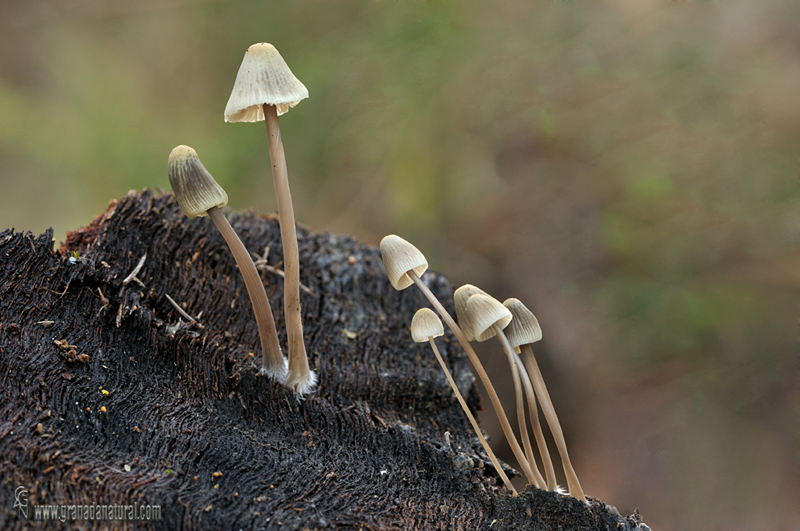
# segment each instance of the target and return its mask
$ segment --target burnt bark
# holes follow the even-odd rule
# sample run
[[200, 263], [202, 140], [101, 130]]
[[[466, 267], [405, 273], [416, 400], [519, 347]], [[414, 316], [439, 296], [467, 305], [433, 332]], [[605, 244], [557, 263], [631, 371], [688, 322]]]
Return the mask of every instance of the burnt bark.
[[[58, 250], [53, 249], [52, 230], [38, 236], [9, 229], [0, 233], [0, 451], [4, 471], [0, 485], [0, 528], [23, 528], [39, 524], [20, 518], [13, 503], [17, 486], [27, 489], [30, 513], [34, 504], [84, 504], [161, 505], [162, 520], [138, 524], [157, 529], [363, 529], [368, 530], [451, 529], [645, 529], [637, 515], [625, 519], [597, 499], [590, 507], [574, 499], [530, 487], [518, 497], [508, 495], [478, 443], [427, 346], [413, 344], [407, 329], [414, 311], [427, 304], [418, 290], [394, 291], [386, 278], [378, 251], [346, 237], [298, 230], [302, 283], [314, 293], [301, 292], [307, 347], [311, 366], [319, 374], [319, 389], [301, 402], [288, 390], [259, 374], [258, 332], [244, 285], [224, 241], [207, 218], [186, 219], [173, 197], [145, 191], [116, 201], [87, 227], [71, 232]], [[249, 250], [260, 253], [269, 245], [269, 264], [281, 263], [280, 233], [276, 218], [236, 212], [229, 219]], [[474, 410], [480, 405], [466, 358], [452, 336], [444, 336], [442, 352]], [[279, 331], [283, 331], [282, 278], [268, 271], [262, 274]], [[424, 278], [442, 300], [451, 300], [451, 288], [443, 277], [430, 273]], [[187, 323], [165, 297], [169, 295], [199, 322]], [[147, 257], [136, 278], [124, 282], [146, 253]], [[78, 525], [104, 529], [110, 523], [88, 521]]]

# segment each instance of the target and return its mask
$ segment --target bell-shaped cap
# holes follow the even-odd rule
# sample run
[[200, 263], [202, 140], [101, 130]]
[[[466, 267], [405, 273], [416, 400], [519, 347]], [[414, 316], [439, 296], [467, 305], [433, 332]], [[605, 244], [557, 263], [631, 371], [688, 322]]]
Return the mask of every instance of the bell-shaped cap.
[[502, 303], [512, 313], [512, 320], [508, 326], [504, 331], [511, 345], [515, 349], [523, 345], [534, 343], [542, 339], [542, 331], [537, 319], [534, 315], [519, 299], [514, 298], [510, 298]]
[[405, 289], [413, 284], [413, 280], [406, 274], [411, 271], [420, 276], [427, 270], [428, 264], [423, 254], [413, 245], [397, 235], [387, 235], [380, 243], [380, 249], [386, 271], [392, 286], [399, 291]]
[[472, 331], [475, 336], [475, 340], [480, 342], [485, 341], [495, 336], [496, 332], [493, 325], [497, 324], [502, 329], [506, 327], [512, 319], [511, 312], [496, 299], [486, 294], [478, 293], [470, 297], [467, 302], [467, 315], [471, 322]]
[[278, 115], [282, 115], [308, 96], [308, 90], [294, 75], [275, 47], [268, 43], [259, 43], [248, 47], [236, 78], [232, 92], [226, 106], [224, 117], [226, 122], [255, 122], [265, 120], [262, 104], [276, 105]]
[[228, 201], [228, 196], [202, 164], [195, 150], [189, 146], [181, 145], [174, 148], [170, 154], [168, 161], [168, 175], [171, 186], [181, 208], [188, 217], [205, 216], [209, 209], [216, 206], [221, 207], [226, 205]]
[[444, 332], [443, 326], [441, 321], [434, 311], [428, 308], [421, 308], [413, 316], [410, 329], [413, 341], [418, 343], [427, 341], [431, 338], [442, 336]]
[[472, 330], [472, 321], [467, 315], [467, 301], [472, 295], [479, 294], [486, 294], [484, 291], [471, 284], [465, 284], [458, 288], [454, 294], [454, 301], [457, 318], [460, 326], [468, 341], [475, 341], [475, 335]]

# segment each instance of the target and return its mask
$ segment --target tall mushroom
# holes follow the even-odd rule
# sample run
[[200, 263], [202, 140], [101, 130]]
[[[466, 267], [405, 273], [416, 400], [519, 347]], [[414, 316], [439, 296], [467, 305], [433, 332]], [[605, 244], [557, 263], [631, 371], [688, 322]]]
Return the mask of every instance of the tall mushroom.
[[562, 430], [553, 405], [532, 350], [532, 343], [540, 340], [542, 336], [538, 321], [529, 309], [516, 299], [510, 299], [503, 304], [511, 311], [518, 325], [530, 329], [529, 336], [521, 335], [515, 340], [515, 347], [520, 351], [522, 360], [531, 379], [543, 411], [557, 446], [563, 465], [569, 491], [572, 496], [587, 503], [583, 490], [570, 460]]
[[442, 323], [433, 311], [427, 308], [422, 308], [416, 312], [412, 320], [410, 328], [413, 341], [418, 343], [428, 341], [456, 397], [469, 420], [480, 442], [506, 487], [516, 497], [517, 492], [502, 468], [497, 458], [486, 440], [466, 402], [456, 384], [436, 345], [434, 338], [444, 334]]
[[420, 276], [427, 270], [428, 264], [423, 254], [409, 242], [396, 235], [387, 235], [380, 243], [380, 249], [387, 274], [391, 284], [396, 290], [401, 291], [415, 284], [422, 292], [452, 331], [467, 354], [483, 385], [486, 390], [504, 433], [515, 456], [528, 477], [532, 477], [525, 455], [519, 445], [497, 394], [481, 362], [461, 328], [456, 323], [441, 303], [422, 280]]
[[188, 146], [182, 145], [173, 148], [168, 160], [168, 174], [171, 186], [182, 210], [189, 218], [208, 215], [227, 243], [241, 272], [255, 315], [261, 342], [263, 371], [280, 382], [284, 383], [287, 373], [287, 363], [281, 352], [271, 308], [259, 275], [244, 245], [219, 208], [226, 205], [228, 200], [227, 194], [217, 183], [200, 161], [195, 150]]
[[285, 384], [301, 395], [311, 391], [316, 383], [316, 375], [309, 368], [304, 341], [300, 297], [299, 258], [296, 228], [285, 157], [277, 116], [284, 114], [302, 100], [308, 97], [308, 90], [292, 73], [288, 66], [273, 45], [266, 43], [257, 43], [248, 48], [238, 72], [224, 115], [226, 122], [253, 122], [265, 120], [277, 203], [284, 257], [284, 309], [288, 339], [289, 361], [289, 373]]

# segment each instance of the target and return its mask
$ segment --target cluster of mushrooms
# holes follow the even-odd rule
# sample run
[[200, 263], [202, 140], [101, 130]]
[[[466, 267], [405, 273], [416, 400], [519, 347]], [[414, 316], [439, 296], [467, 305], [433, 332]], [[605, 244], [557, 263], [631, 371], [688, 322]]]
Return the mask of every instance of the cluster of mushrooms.
[[[529, 483], [539, 488], [554, 491], [558, 490], [554, 471], [538, 415], [537, 397], [558, 449], [562, 461], [570, 495], [588, 503], [571, 463], [561, 428], [532, 349], [532, 344], [542, 339], [542, 332], [537, 319], [519, 299], [511, 298], [502, 303], [475, 286], [468, 284], [456, 289], [454, 299], [458, 325], [420, 277], [429, 268], [426, 258], [415, 246], [397, 235], [388, 235], [380, 242], [380, 249], [389, 280], [395, 289], [402, 290], [416, 284], [449, 327], [468, 356], [486, 390], [509, 444]], [[524, 449], [519, 444], [494, 388], [470, 341], [482, 342], [494, 337], [498, 339], [509, 361], [516, 393], [517, 419]], [[411, 323], [411, 334], [414, 342], [429, 342], [436, 357], [455, 395], [468, 418], [479, 440], [505, 485], [513, 494], [517, 493], [485, 439], [433, 340], [444, 333], [442, 322], [430, 308], [422, 308], [416, 312]], [[525, 403], [527, 403], [530, 422], [545, 472], [544, 478], [537, 465], [525, 420]]]
[[[316, 374], [309, 368], [304, 342], [301, 316], [298, 244], [286, 162], [277, 118], [309, 95], [307, 89], [292, 73], [274, 46], [260, 42], [247, 49], [224, 114], [226, 122], [266, 122], [268, 141], [284, 256], [284, 304], [289, 360], [283, 356], [268, 298], [254, 263], [243, 244], [219, 208], [227, 204], [228, 196], [201, 163], [195, 150], [185, 145], [175, 147], [169, 156], [168, 173], [171, 186], [182, 210], [188, 217], [209, 216], [229, 246], [243, 278], [254, 310], [262, 348], [262, 372], [293, 390], [299, 397], [312, 391], [316, 384]], [[415, 283], [450, 328], [467, 354], [488, 394], [509, 444], [529, 483], [543, 489], [558, 490], [555, 474], [539, 420], [537, 397], [561, 456], [570, 494], [582, 501], [586, 499], [570, 461], [562, 431], [531, 347], [543, 335], [535, 316], [516, 298], [501, 303], [475, 286], [465, 285], [456, 290], [454, 297], [459, 326], [420, 278], [428, 266], [425, 256], [410, 243], [396, 235], [388, 235], [381, 241], [380, 249], [390, 282], [395, 289], [403, 290]], [[517, 418], [524, 449], [519, 444], [494, 388], [469, 341], [484, 341], [493, 337], [498, 339], [509, 360], [516, 392]], [[444, 333], [442, 322], [432, 310], [423, 307], [414, 316], [410, 327], [414, 342], [429, 342], [455, 394], [483, 447], [508, 490], [517, 493], [487, 442], [439, 352], [434, 339]], [[525, 403], [545, 474], [539, 472], [525, 419]]]
[[283, 356], [268, 298], [255, 265], [242, 242], [220, 210], [228, 201], [227, 195], [201, 163], [195, 150], [185, 145], [174, 147], [168, 159], [168, 174], [171, 186], [182, 210], [189, 218], [208, 215], [229, 246], [244, 280], [254, 310], [262, 347], [262, 372], [292, 389], [300, 396], [310, 392], [316, 386], [316, 375], [309, 367], [304, 341], [300, 299], [299, 260], [296, 228], [285, 157], [277, 118], [309, 95], [307, 89], [293, 74], [274, 46], [266, 42], [250, 46], [246, 51], [224, 114], [225, 122], [254, 122], [264, 120], [266, 124], [274, 187], [276, 193], [284, 259], [284, 304], [288, 349], [288, 360]]

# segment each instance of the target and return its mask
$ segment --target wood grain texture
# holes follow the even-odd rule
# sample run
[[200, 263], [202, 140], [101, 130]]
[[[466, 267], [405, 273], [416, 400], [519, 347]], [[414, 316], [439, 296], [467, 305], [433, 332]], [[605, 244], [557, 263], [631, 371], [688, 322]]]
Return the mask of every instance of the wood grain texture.
[[[0, 456], [4, 473], [0, 486], [0, 528], [23, 528], [39, 524], [19, 520], [13, 505], [15, 488], [26, 486], [30, 504], [160, 504], [164, 519], [143, 526], [155, 529], [363, 529], [367, 530], [586, 529], [644, 529], [637, 515], [625, 519], [598, 500], [589, 508], [575, 499], [531, 488], [515, 499], [506, 493], [479, 444], [427, 345], [413, 343], [407, 328], [416, 309], [428, 305], [417, 289], [396, 292], [387, 281], [378, 251], [346, 237], [298, 230], [302, 282], [315, 294], [301, 293], [309, 362], [320, 378], [319, 389], [300, 402], [290, 391], [258, 374], [258, 332], [242, 278], [221, 236], [207, 218], [187, 219], [173, 198], [146, 191], [116, 201], [87, 227], [72, 232], [56, 252], [50, 231], [38, 236], [9, 229], [0, 233]], [[267, 245], [272, 266], [282, 261], [278, 220], [239, 212], [229, 219], [249, 250], [261, 254]], [[468, 362], [452, 336], [446, 334], [437, 344], [473, 410], [479, 406]], [[282, 279], [271, 272], [262, 273], [281, 339], [285, 346]], [[452, 300], [450, 286], [442, 276], [426, 273], [425, 280], [442, 300]], [[166, 298], [167, 293], [202, 324], [186, 325]], [[147, 258], [135, 282], [122, 283], [146, 252]], [[106, 528], [109, 522], [83, 523], [87, 527]], [[452, 435], [452, 445], [445, 444], [444, 432]]]

